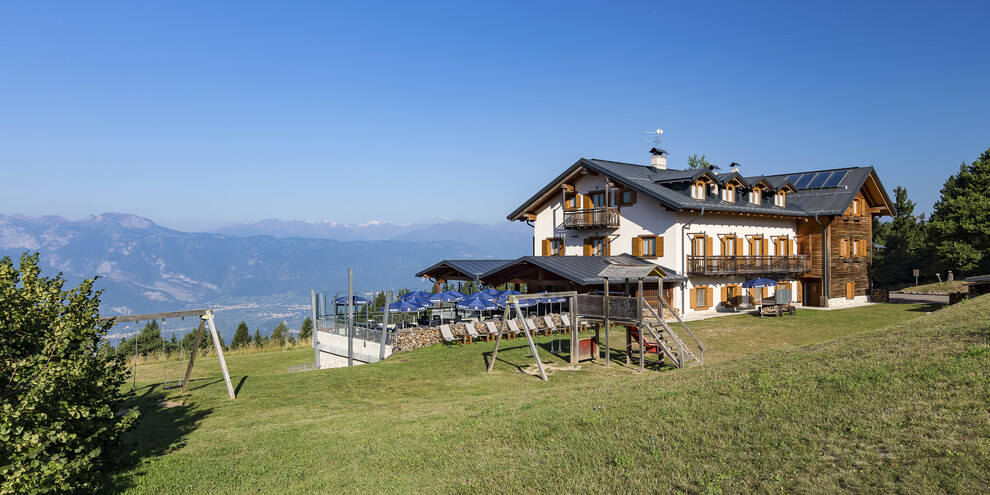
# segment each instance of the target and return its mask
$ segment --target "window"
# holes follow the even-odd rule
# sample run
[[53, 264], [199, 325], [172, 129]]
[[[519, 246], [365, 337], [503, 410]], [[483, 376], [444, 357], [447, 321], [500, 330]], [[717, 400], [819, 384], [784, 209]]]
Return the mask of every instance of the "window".
[[632, 239], [632, 254], [635, 256], [653, 258], [663, 255], [663, 238], [656, 236], [649, 235], [647, 236], [640, 236]]
[[850, 216], [864, 216], [866, 213], [866, 204], [864, 198], [855, 198], [851, 204], [846, 214]]
[[604, 191], [598, 191], [592, 192], [589, 195], [593, 208], [602, 208], [606, 207], [606, 195]]
[[761, 195], [761, 188], [755, 186], [750, 193], [750, 202], [754, 204], [761, 204], [762, 200]]
[[564, 241], [560, 238], [550, 238], [544, 240], [543, 243], [542, 256], [564, 256]]
[[692, 239], [692, 254], [695, 256], [706, 256], [710, 254], [708, 248], [708, 238], [703, 234], [696, 234]]
[[635, 203], [636, 198], [635, 191], [629, 190], [620, 190], [618, 193], [618, 204], [621, 206], [629, 206]]
[[755, 236], [750, 239], [750, 255], [755, 256], [765, 256], [764, 241], [762, 236]]
[[[706, 297], [707, 295], [707, 290], [696, 290], [695, 299], [695, 305], [699, 308], [703, 307], [707, 308], [708, 306]], [[700, 289], [706, 289], [704, 288], [697, 288]]]
[[729, 235], [721, 236], [721, 254], [725, 256], [734, 256], [738, 255], [737, 248], [736, 237], [733, 233], [733, 235]]
[[851, 252], [850, 245], [850, 239], [840, 239], [840, 257], [849, 257]]
[[741, 287], [738, 285], [732, 284], [734, 285], [727, 285], [724, 287], [722, 292], [723, 296], [723, 301], [726, 306], [736, 306], [741, 304]]
[[574, 193], [568, 193], [565, 197], [564, 210], [579, 209], [580, 202], [579, 195]]
[[775, 205], [777, 206], [784, 207], [785, 205], [785, 191], [778, 191], [775, 197]]
[[706, 196], [705, 185], [703, 181], [697, 181], [692, 184], [691, 189], [691, 194], [692, 198], [700, 200], [705, 200]]
[[602, 237], [590, 237], [585, 240], [584, 249], [584, 256], [609, 256], [609, 246], [606, 238]]
[[735, 194], [736, 186], [731, 184], [725, 186], [724, 195], [725, 201], [730, 203], [735, 202]]
[[775, 243], [776, 254], [779, 256], [785, 256], [794, 254], [790, 252], [790, 240], [786, 237], [778, 237], [774, 239]]

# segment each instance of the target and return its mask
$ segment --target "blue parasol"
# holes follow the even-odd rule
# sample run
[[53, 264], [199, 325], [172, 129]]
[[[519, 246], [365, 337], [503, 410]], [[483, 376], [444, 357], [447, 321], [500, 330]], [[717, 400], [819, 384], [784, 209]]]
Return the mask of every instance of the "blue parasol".
[[743, 282], [742, 287], [745, 288], [752, 288], [775, 287], [779, 284], [776, 280], [764, 278], [758, 278]]
[[431, 294], [427, 292], [420, 290], [416, 290], [418, 291], [413, 291], [405, 294], [399, 297], [399, 300], [406, 301], [410, 299], [425, 299], [430, 298]]
[[[370, 304], [370, 301], [362, 297], [354, 295], [353, 298], [353, 305], [356, 306], [366, 305]], [[347, 296], [342, 296], [335, 300], [334, 300], [333, 304], [338, 305], [338, 306], [347, 304]]]
[[415, 304], [405, 301], [398, 301], [389, 305], [389, 312], [393, 313], [416, 312], [422, 309], [419, 305]]

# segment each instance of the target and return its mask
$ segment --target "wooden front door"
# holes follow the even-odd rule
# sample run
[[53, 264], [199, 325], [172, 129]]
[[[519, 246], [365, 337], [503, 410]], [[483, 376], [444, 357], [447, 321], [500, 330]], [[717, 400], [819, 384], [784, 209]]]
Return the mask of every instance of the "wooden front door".
[[804, 295], [803, 305], [811, 307], [822, 307], [822, 285], [821, 281], [815, 280], [806, 280], [801, 282], [803, 289], [803, 297]]

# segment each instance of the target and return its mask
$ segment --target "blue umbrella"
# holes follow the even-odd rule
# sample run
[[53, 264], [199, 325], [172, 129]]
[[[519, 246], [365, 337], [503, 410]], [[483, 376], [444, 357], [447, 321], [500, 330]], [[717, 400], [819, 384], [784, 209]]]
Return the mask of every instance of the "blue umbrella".
[[424, 298], [410, 298], [403, 301], [405, 302], [416, 305], [422, 308], [428, 308], [432, 306], [431, 302]]
[[499, 295], [499, 291], [495, 289], [491, 288], [480, 290], [479, 294], [484, 294], [492, 297], [493, 298], [497, 297]]
[[522, 295], [522, 293], [514, 290], [509, 289], [511, 290], [507, 290], [498, 292], [499, 297], [507, 295]]
[[[370, 301], [362, 297], [354, 295], [353, 298], [353, 305], [356, 306], [366, 305], [370, 304]], [[345, 295], [333, 301], [334, 305], [347, 305], [347, 299]]]
[[416, 312], [422, 309], [419, 305], [415, 304], [405, 301], [398, 301], [389, 305], [389, 312], [393, 313]]
[[[537, 301], [533, 299], [525, 299], [523, 300], [519, 300], [518, 303], [519, 307], [522, 308], [529, 307], [537, 304]], [[508, 304], [508, 295], [504, 295], [499, 297], [496, 301], [499, 308], [505, 308]]]
[[539, 299], [539, 302], [543, 304], [552, 304], [561, 303], [566, 301], [566, 297], [545, 297]]
[[418, 291], [413, 291], [403, 295], [399, 297], [399, 300], [406, 301], [410, 299], [425, 299], [430, 298], [431, 294], [427, 292], [420, 290], [416, 290]]
[[464, 299], [465, 295], [457, 291], [447, 291], [432, 295], [428, 299], [428, 301], [433, 302], [455, 302]]
[[473, 297], [462, 300], [455, 306], [459, 309], [473, 310], [476, 311], [493, 310], [499, 306], [491, 299], [483, 297]]
[[776, 280], [764, 278], [759, 278], [745, 281], [742, 285], [743, 288], [752, 288], [775, 287], [779, 284]]

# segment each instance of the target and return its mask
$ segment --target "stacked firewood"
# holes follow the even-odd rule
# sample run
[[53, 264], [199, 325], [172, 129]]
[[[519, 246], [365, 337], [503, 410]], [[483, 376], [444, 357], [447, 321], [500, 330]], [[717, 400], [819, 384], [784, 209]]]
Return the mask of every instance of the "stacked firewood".
[[396, 352], [406, 351], [428, 346], [442, 342], [442, 338], [438, 328], [434, 327], [413, 327], [402, 331], [397, 335]]

